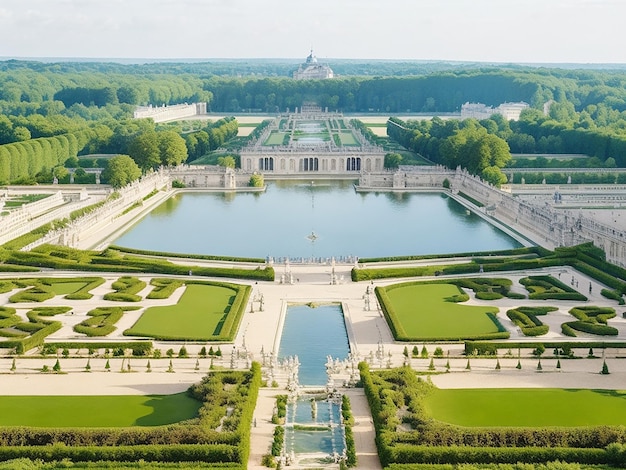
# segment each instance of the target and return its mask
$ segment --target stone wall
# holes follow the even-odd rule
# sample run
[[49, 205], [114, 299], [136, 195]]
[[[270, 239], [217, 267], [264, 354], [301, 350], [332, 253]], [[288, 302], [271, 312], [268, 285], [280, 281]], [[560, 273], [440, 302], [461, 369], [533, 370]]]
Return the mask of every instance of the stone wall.
[[[561, 209], [548, 203], [544, 197], [536, 201], [517, 197], [509, 192], [503, 191], [460, 169], [454, 171], [439, 167], [429, 167], [408, 169], [402, 167], [394, 172], [365, 173], [361, 176], [357, 190], [362, 191], [380, 190], [399, 191], [406, 191], [443, 189], [443, 183], [446, 178], [450, 184], [450, 191], [466, 204], [481, 212], [498, 220], [525, 235], [536, 243], [549, 249], [561, 246], [570, 246], [591, 241], [596, 246], [604, 250], [608, 261], [619, 266], [626, 267], [626, 231], [623, 224], [608, 223], [597, 217], [585, 216], [572, 210]], [[592, 190], [604, 191], [602, 187], [581, 185], [579, 197], [586, 194], [593, 199]], [[481, 203], [481, 207], [476, 206], [464, 195]]]
[[122, 216], [125, 210], [137, 203], [142, 203], [145, 197], [153, 191], [168, 187], [170, 183], [170, 179], [166, 172], [160, 171], [151, 173], [117, 191], [118, 197], [114, 198], [109, 198], [105, 204], [91, 212], [73, 221], [65, 228], [52, 231], [37, 241], [23, 248], [22, 251], [28, 251], [40, 245], [47, 243], [74, 247], [78, 247], [79, 242], [113, 224], [117, 218]]

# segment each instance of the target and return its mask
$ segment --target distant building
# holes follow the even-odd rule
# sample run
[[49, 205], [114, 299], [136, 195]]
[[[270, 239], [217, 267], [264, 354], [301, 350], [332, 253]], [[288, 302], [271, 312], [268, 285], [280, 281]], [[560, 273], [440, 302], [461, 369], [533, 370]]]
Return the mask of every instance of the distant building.
[[140, 106], [134, 111], [133, 116], [135, 119], [148, 118], [152, 118], [156, 122], [162, 122], [192, 117], [198, 115], [207, 114], [207, 102], [200, 102], [202, 103], [183, 104], [167, 106], [166, 105], [158, 106]]
[[507, 120], [518, 120], [523, 109], [530, 107], [526, 102], [507, 102], [502, 104], [495, 108], [481, 103], [471, 103], [467, 102], [461, 106], [461, 119], [472, 118], [480, 120], [489, 118], [495, 114], [500, 114]]
[[334, 77], [334, 71], [327, 65], [319, 64], [311, 49], [310, 55], [306, 59], [305, 63], [300, 65], [297, 70], [293, 72], [293, 78], [297, 80], [314, 79], [328, 79]]

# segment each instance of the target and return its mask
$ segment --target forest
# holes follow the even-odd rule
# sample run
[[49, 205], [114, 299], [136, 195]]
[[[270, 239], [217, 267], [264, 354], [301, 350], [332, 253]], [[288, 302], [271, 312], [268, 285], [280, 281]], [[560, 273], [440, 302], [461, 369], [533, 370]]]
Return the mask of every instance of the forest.
[[[136, 106], [207, 102], [210, 112], [231, 115], [248, 112], [273, 115], [313, 102], [322, 107], [346, 113], [375, 113], [395, 117], [390, 122], [389, 136], [407, 148], [433, 161], [450, 165], [469, 165], [472, 171], [498, 181], [503, 177], [495, 170], [509, 163], [508, 153], [582, 153], [596, 158], [599, 165], [626, 167], [626, 70], [617, 68], [598, 69], [567, 67], [493, 66], [470, 64], [370, 61], [338, 61], [331, 64], [338, 72], [338, 79], [296, 81], [288, 77], [298, 62], [280, 61], [229, 61], [198, 63], [161, 63], [131, 64], [88, 62], [49, 63], [11, 60], [0, 62], [0, 183], [48, 181], [56, 167], [76, 163], [73, 156], [99, 153], [131, 155], [143, 171], [164, 162], [153, 146], [148, 156], [132, 155], [140, 147], [137, 142], [152, 140], [159, 146], [174, 145], [178, 150], [171, 164], [194, 160], [221, 146], [237, 134], [236, 122], [211, 123], [191, 128], [182, 124], [157, 125], [150, 120], [134, 120], [131, 115]], [[472, 123], [436, 118], [430, 121], [412, 121], [401, 116], [419, 113], [434, 114], [458, 113], [463, 103], [478, 102], [493, 106], [523, 100], [530, 105], [519, 121], [507, 122], [497, 118]], [[463, 161], [467, 144], [483, 154], [480, 164]], [[147, 138], [168, 131], [167, 137]]]

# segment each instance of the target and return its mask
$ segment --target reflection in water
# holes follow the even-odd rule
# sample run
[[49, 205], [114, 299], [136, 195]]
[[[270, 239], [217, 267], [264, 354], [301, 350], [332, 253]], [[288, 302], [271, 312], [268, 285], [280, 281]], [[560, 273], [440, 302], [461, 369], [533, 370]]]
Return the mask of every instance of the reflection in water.
[[[194, 192], [178, 194], [154, 210], [114, 243], [124, 246], [159, 251], [255, 257], [325, 258], [348, 256], [371, 257], [500, 250], [521, 246], [518, 242], [493, 227], [475, 214], [468, 215], [465, 208], [453, 199], [439, 193], [356, 193], [353, 188], [354, 181], [292, 181], [270, 182], [266, 193], [210, 193]], [[313, 243], [308, 237], [313, 231], [317, 237]]]

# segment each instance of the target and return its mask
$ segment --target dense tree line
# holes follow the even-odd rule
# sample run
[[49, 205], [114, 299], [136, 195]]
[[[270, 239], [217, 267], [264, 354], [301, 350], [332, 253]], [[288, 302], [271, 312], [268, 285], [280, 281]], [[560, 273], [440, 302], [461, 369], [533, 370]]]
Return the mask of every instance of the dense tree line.
[[94, 136], [90, 128], [56, 136], [33, 139], [26, 141], [0, 145], [0, 184], [15, 183], [23, 182], [28, 183], [33, 182], [36, 176], [41, 173], [50, 173], [55, 167], [62, 166], [70, 156], [76, 156]]
[[[443, 120], [436, 118], [429, 121], [411, 121], [405, 122], [397, 118], [389, 118], [387, 130], [389, 136], [404, 146], [424, 156], [435, 163], [441, 164], [453, 169], [459, 166], [495, 185], [506, 183], [506, 178], [501, 169], [507, 165], [511, 158], [509, 147], [505, 139], [499, 136], [498, 132], [504, 131], [496, 124], [495, 128], [486, 124], [487, 120], [480, 122], [474, 119], [460, 120]], [[500, 117], [495, 117], [496, 121], [504, 127], [508, 127], [508, 123]], [[391, 162], [387, 162], [387, 166], [391, 166]]]
[[221, 147], [226, 142], [237, 136], [238, 130], [238, 123], [234, 117], [226, 117], [209, 124], [201, 130], [184, 134], [185, 141], [188, 151], [190, 162], [208, 153]]
[[[497, 170], [507, 159], [507, 143], [512, 153], [583, 153], [595, 157], [598, 164], [626, 167], [626, 75], [623, 70], [558, 69], [512, 66], [496, 68], [474, 64], [459, 66], [453, 64], [336, 62], [331, 64], [336, 71], [345, 66], [343, 77], [332, 80], [292, 80], [280, 67], [297, 66], [298, 61], [239, 62], [130, 64], [100, 63], [51, 63], [0, 61], [0, 144], [9, 144], [0, 148], [0, 182], [26, 181], [40, 175], [43, 181], [49, 179], [54, 169], [76, 154], [107, 153], [130, 155], [143, 170], [162, 164], [176, 164], [196, 159], [236, 136], [237, 124], [233, 117], [191, 130], [179, 125], [156, 125], [150, 120], [134, 120], [130, 118], [136, 105], [206, 101], [212, 111], [232, 113], [244, 111], [283, 112], [313, 101], [321, 107], [345, 112], [424, 113], [457, 112], [464, 102], [480, 102], [494, 106], [507, 101], [527, 101], [531, 106], [518, 121], [509, 123], [498, 117], [471, 123], [436, 120], [425, 123], [400, 122], [389, 134], [407, 147], [434, 161], [452, 166], [462, 165], [496, 183], [503, 178]], [[52, 152], [47, 144], [79, 135], [80, 146]], [[550, 101], [549, 112], [544, 116], [543, 105]], [[388, 77], [390, 69], [401, 71], [394, 77]]]

